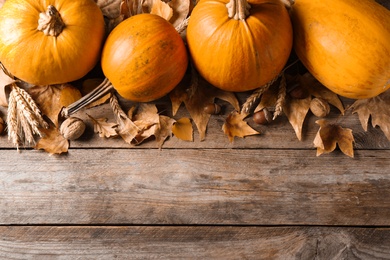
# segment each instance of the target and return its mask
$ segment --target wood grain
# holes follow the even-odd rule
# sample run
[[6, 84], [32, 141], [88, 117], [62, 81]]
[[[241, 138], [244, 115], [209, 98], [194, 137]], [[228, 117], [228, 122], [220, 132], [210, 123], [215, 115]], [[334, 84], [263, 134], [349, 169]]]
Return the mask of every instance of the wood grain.
[[390, 229], [342, 228], [300, 227], [238, 227], [210, 226], [184, 227], [160, 226], [106, 227], [0, 227], [1, 238], [0, 243], [0, 258], [5, 259], [225, 259], [292, 259], [307, 260], [316, 259], [320, 260], [337, 259], [390, 259]]
[[3, 150], [0, 156], [2, 170], [0, 174], [0, 224], [217, 224], [296, 225], [390, 225], [390, 176], [387, 171], [390, 167], [390, 150], [357, 150], [355, 160], [338, 153], [315, 158], [315, 150], [232, 149], [166, 149], [162, 150], [128, 149], [75, 149], [66, 156], [49, 156], [39, 151], [26, 151], [16, 155], [14, 150]]

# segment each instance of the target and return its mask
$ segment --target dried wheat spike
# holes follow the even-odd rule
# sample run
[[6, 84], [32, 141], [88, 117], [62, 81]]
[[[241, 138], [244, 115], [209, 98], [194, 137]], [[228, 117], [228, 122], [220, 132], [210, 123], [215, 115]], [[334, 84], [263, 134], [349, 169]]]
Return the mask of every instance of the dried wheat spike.
[[124, 112], [120, 106], [117, 98], [115, 94], [112, 94], [110, 98], [110, 104], [117, 122], [118, 123], [124, 122], [123, 121], [123, 119], [127, 118], [127, 116], [125, 112]]
[[279, 85], [278, 95], [275, 107], [274, 115], [273, 116], [273, 120], [274, 120], [282, 113], [284, 104], [285, 104], [286, 98], [286, 80], [284, 72], [281, 76], [281, 79]]
[[12, 142], [14, 146], [19, 147], [20, 142], [21, 144], [21, 139], [18, 133], [18, 123], [17, 106], [15, 98], [15, 91], [12, 89], [9, 96], [8, 104], [7, 119], [8, 139]]

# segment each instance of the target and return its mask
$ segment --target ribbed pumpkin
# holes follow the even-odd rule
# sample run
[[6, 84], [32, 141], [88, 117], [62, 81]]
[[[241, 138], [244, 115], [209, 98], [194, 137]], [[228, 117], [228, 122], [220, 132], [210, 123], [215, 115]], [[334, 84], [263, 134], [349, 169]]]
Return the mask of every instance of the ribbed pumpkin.
[[357, 99], [374, 97], [390, 88], [390, 11], [372, 0], [296, 0], [291, 12], [294, 31], [294, 48], [299, 58], [309, 71], [324, 85], [337, 94], [350, 98]]
[[162, 97], [172, 90], [182, 79], [186, 71], [188, 63], [188, 57], [186, 48], [181, 37], [172, 25], [167, 21], [159, 16], [151, 14], [140, 14], [131, 17], [122, 22], [111, 32], [106, 41], [103, 49], [102, 58], [102, 66], [103, 72], [112, 84], [117, 92], [123, 97], [129, 100], [140, 102], [148, 102]]
[[93, 0], [79, 0], [75, 1], [61, 0], [7, 0], [0, 10], [0, 61], [11, 74], [31, 84], [43, 85], [69, 82], [81, 78], [95, 66], [99, 59], [105, 30], [104, 19], [101, 11]]
[[228, 4], [228, 0], [201, 0], [195, 7], [192, 12], [187, 30], [187, 42], [195, 66], [200, 75], [213, 85], [224, 90], [238, 92], [250, 90], [263, 86], [278, 75], [286, 64], [292, 48], [292, 26], [288, 12], [280, 0], [263, 0], [249, 1], [250, 7], [245, 0], [231, 0]]

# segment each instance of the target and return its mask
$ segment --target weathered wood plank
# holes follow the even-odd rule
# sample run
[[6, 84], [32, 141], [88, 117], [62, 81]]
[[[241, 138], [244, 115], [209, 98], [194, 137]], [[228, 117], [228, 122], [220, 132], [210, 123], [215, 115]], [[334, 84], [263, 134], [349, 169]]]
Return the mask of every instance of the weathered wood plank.
[[11, 150], [2, 150], [0, 156], [0, 224], [6, 224], [203, 224], [318, 225], [390, 225], [390, 150], [357, 150], [355, 160], [338, 153], [315, 157], [315, 150], [233, 149], [166, 149], [161, 151], [153, 149], [99, 149], [93, 150], [75, 149], [66, 156], [49, 156], [37, 151], [28, 151], [17, 154]]
[[316, 259], [320, 260], [337, 259], [390, 259], [390, 229], [358, 228], [285, 227], [248, 227], [220, 226], [214, 227], [208, 226], [190, 227], [186, 226], [178, 227], [160, 226], [150, 227], [144, 226], [122, 227], [52, 227], [48, 226], [18, 227], [0, 227], [0, 258], [5, 259], [225, 259], [292, 259], [307, 260]]

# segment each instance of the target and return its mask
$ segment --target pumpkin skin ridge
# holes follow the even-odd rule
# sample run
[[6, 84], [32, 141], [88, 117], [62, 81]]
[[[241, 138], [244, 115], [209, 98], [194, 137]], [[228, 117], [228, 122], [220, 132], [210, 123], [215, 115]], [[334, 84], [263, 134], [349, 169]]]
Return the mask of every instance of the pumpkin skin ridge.
[[[6, 37], [1, 37], [0, 50], [1, 61], [10, 73], [24, 81], [36, 85], [44, 85], [59, 84], [73, 81], [79, 79], [90, 71], [98, 62], [105, 32], [105, 28], [103, 16], [98, 6], [92, 1], [69, 1], [71, 2], [57, 0], [47, 1], [19, 1], [7, 0], [8, 6], [4, 5], [0, 10], [1, 16], [0, 35], [12, 34], [8, 31], [12, 29], [14, 36]], [[90, 26], [84, 27], [86, 19], [78, 22], [83, 22], [83, 26], [72, 26], [66, 25], [64, 29], [56, 39], [45, 40], [43, 39], [54, 36], [46, 36], [41, 32], [37, 30], [39, 13], [46, 11], [46, 4], [51, 4], [56, 7], [64, 21], [69, 21], [68, 16], [72, 16], [70, 11], [66, 14], [61, 13], [63, 7], [72, 6], [72, 10], [80, 12], [76, 7], [83, 7], [85, 16], [87, 16], [94, 22], [89, 22]], [[69, 35], [65, 38], [70, 39], [74, 42], [83, 44], [76, 47], [69, 43], [62, 43], [63, 35]], [[22, 13], [11, 18], [8, 16], [15, 16], [15, 10]], [[91, 32], [79, 32], [90, 28]]]
[[[292, 19], [294, 27], [294, 48], [298, 56], [307, 69], [324, 85], [334, 92], [342, 96], [355, 99], [370, 98], [376, 96], [390, 88], [390, 48], [388, 42], [390, 38], [390, 11], [376, 3], [372, 1], [330, 1], [325, 5], [321, 2], [297, 0], [292, 9]], [[310, 16], [310, 13], [320, 10], [326, 10], [325, 6], [333, 6], [334, 10], [327, 15], [322, 11], [322, 16]], [[330, 46], [323, 38], [321, 30], [329, 34], [328, 41], [333, 38], [334, 46]], [[333, 28], [329, 21], [337, 22], [338, 26]], [[337, 53], [337, 49], [343, 49], [342, 52]], [[323, 28], [316, 27], [319, 23]], [[336, 39], [341, 39], [337, 43]]]
[[[159, 98], [170, 92], [181, 80], [187, 70], [188, 62], [187, 52], [182, 39], [173, 26], [166, 20], [158, 16], [150, 14], [141, 14], [129, 18], [115, 28], [108, 37], [102, 53], [102, 68], [105, 75], [111, 82], [114, 87], [119, 94], [126, 99], [138, 102], [148, 102]], [[128, 36], [123, 36], [123, 31], [127, 31]], [[165, 33], [156, 33], [156, 30], [161, 31]]]
[[[250, 2], [252, 6], [250, 13], [245, 22], [235, 20], [228, 18], [226, 6], [227, 1], [205, 0], [201, 0], [194, 8], [192, 12], [187, 30], [187, 41], [194, 65], [201, 76], [212, 85], [227, 91], [241, 92], [257, 88], [267, 83], [277, 76], [286, 64], [292, 48], [292, 28], [290, 19], [287, 10], [279, 2], [265, 1], [256, 1], [255, 5]], [[264, 8], [263, 15], [267, 15], [272, 12], [282, 13], [283, 18], [276, 22], [276, 18], [269, 19], [279, 26], [283, 24], [288, 28], [277, 28], [276, 32], [284, 35], [287, 40], [281, 44], [288, 47], [281, 48], [285, 54], [272, 59], [278, 60], [280, 64], [275, 66], [271, 74], [268, 68], [271, 62], [269, 58], [271, 53], [267, 49], [266, 44], [260, 43], [265, 34], [269, 35], [269, 31], [273, 29], [272, 27], [268, 28], [260, 21], [254, 26], [252, 21], [258, 19], [258, 15], [253, 14]], [[221, 46], [223, 41], [237, 43], [234, 47], [227, 51], [228, 47]], [[224, 40], [218, 39], [208, 39], [211, 38], [218, 38], [217, 31], [222, 31], [225, 30], [226, 35]], [[216, 8], [212, 11], [207, 10], [218, 5], [221, 6], [217, 16]], [[207, 22], [211, 16], [215, 16], [216, 22]], [[253, 35], [262, 31], [266, 33], [261, 36]], [[262, 25], [260, 29], [252, 29], [257, 24]], [[221, 49], [214, 51], [207, 51], [213, 48]], [[221, 64], [225, 64], [225, 68], [221, 68]], [[236, 72], [233, 68], [238, 67]], [[264, 7], [264, 5], [269, 5], [269, 7]], [[240, 52], [247, 54], [237, 54]], [[281, 35], [279, 39], [284, 38]], [[216, 73], [221, 76], [215, 76]], [[203, 34], [202, 29], [206, 32]]]

